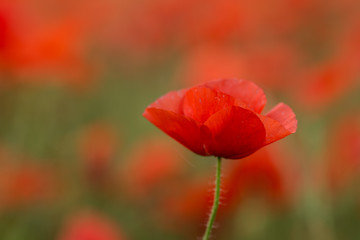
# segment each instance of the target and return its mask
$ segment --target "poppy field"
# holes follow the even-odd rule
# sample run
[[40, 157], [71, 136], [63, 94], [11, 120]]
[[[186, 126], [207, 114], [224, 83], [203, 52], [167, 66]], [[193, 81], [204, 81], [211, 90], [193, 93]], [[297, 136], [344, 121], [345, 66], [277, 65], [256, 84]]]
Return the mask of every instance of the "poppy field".
[[355, 0], [253, 0], [102, 0], [0, 0], [0, 240], [186, 240], [193, 239], [210, 240], [349, 240], [360, 239], [360, 28], [360, 2]]

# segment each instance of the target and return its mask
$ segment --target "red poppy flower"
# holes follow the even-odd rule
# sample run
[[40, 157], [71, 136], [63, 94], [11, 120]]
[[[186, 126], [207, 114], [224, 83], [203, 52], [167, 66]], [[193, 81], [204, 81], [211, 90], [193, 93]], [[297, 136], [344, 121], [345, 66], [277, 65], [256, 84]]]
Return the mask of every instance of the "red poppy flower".
[[200, 155], [207, 156], [212, 155], [225, 158], [234, 159], [242, 158], [247, 156], [264, 146], [280, 139], [296, 131], [297, 125], [297, 121], [293, 112], [287, 105], [281, 103], [274, 107], [271, 111], [264, 115], [260, 115], [266, 103], [266, 98], [262, 90], [252, 82], [234, 79], [223, 79], [210, 82], [187, 89], [171, 92], [165, 95], [147, 107], [143, 115], [147, 119], [170, 136], [192, 151]]

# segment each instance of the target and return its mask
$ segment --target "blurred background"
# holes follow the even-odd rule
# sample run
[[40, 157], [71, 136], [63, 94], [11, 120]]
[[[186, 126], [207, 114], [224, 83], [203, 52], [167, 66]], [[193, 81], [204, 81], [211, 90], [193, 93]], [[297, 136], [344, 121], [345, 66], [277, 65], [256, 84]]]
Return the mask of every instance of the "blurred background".
[[150, 0], [0, 0], [0, 240], [125, 240], [160, 239], [179, 240], [198, 239], [202, 234], [212, 200], [215, 165], [214, 157], [198, 157], [158, 130], [142, 117], [145, 107], [166, 92], [221, 78], [238, 78], [253, 81], [263, 89], [269, 101], [265, 112], [281, 101], [292, 107], [299, 121], [298, 132], [240, 161], [224, 160], [221, 204], [213, 239], [232, 240], [288, 239], [333, 240], [360, 239], [360, 79], [360, 1], [354, 0]]

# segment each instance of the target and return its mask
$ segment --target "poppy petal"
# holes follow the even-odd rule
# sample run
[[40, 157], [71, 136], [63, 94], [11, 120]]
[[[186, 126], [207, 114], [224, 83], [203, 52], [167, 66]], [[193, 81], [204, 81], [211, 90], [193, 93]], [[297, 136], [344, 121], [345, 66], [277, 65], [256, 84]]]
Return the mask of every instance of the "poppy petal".
[[200, 155], [206, 156], [207, 154], [204, 149], [203, 144], [201, 139], [202, 137], [199, 125], [194, 121], [181, 115], [174, 113], [174, 112], [161, 109], [153, 108], [147, 108], [143, 114], [143, 116], [160, 129], [180, 143], [192, 151]]
[[237, 99], [246, 104], [248, 108], [257, 113], [261, 113], [266, 103], [266, 97], [262, 89], [255, 84], [251, 82], [245, 80], [231, 79], [224, 79], [220, 80], [214, 81], [203, 84], [205, 86], [214, 89], [232, 96]]
[[157, 108], [165, 110], [171, 111], [178, 114], [182, 114], [182, 101], [187, 89], [183, 89], [183, 90], [176, 91], [172, 91], [163, 96], [159, 98], [154, 102], [150, 105], [149, 104], [148, 108]]
[[289, 106], [283, 103], [278, 103], [273, 109], [268, 112], [265, 116], [269, 117], [279, 122], [291, 133], [295, 133], [297, 128], [297, 122], [295, 114]]
[[266, 138], [265, 145], [266, 145], [283, 138], [291, 134], [292, 133], [296, 132], [297, 126], [297, 121], [294, 113], [290, 107], [283, 103], [280, 103], [264, 116], [260, 116], [261, 120], [262, 120], [266, 130]]
[[208, 142], [205, 143], [206, 150], [209, 154], [226, 158], [235, 159], [244, 157], [254, 152], [264, 144], [266, 132], [263, 123], [255, 113], [247, 109], [236, 106], [230, 107], [220, 111], [211, 116], [204, 124], [212, 132], [212, 139]]
[[233, 105], [236, 99], [228, 95], [223, 93], [206, 87], [195, 87], [188, 90], [185, 94], [183, 104], [183, 112], [185, 116], [195, 120], [200, 123], [204, 123], [209, 117], [220, 110]]

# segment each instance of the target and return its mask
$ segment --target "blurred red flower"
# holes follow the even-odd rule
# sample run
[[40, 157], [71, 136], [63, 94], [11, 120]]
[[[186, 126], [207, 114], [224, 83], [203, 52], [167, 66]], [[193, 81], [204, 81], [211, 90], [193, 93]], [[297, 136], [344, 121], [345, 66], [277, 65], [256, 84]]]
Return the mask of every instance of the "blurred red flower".
[[222, 196], [227, 204], [224, 208], [226, 208], [230, 214], [232, 208], [237, 206], [245, 198], [253, 194], [257, 195], [259, 193], [265, 196], [266, 200], [274, 206], [278, 207], [283, 207], [289, 204], [295, 195], [298, 188], [300, 174], [296, 162], [282, 149], [271, 147], [260, 150], [243, 161], [238, 161], [228, 168], [225, 176], [223, 186], [226, 191]]
[[244, 54], [246, 62], [246, 75], [242, 75], [245, 79], [250, 79], [256, 83], [258, 83], [276, 90], [288, 91], [289, 88], [293, 88], [293, 80], [292, 80], [300, 68], [300, 64], [303, 56], [299, 53], [301, 52], [296, 46], [289, 42], [285, 41], [279, 41], [275, 43], [263, 43], [254, 41], [246, 46], [246, 50], [244, 50]]
[[[69, 81], [68, 84], [76, 86], [89, 83], [90, 66], [86, 64], [85, 54], [83, 49], [84, 43], [82, 30], [75, 21], [68, 19], [64, 19], [57, 23], [50, 24], [42, 28], [33, 27], [31, 34], [24, 31], [18, 37], [18, 41], [13, 44], [10, 49], [11, 53], [8, 60], [16, 74], [20, 77], [27, 76], [43, 76], [47, 74], [56, 74], [60, 76], [62, 81]], [[23, 80], [28, 79], [34, 82], [34, 78], [19, 79]]]
[[299, 74], [299, 77], [297, 81], [298, 87], [292, 89], [295, 90], [293, 95], [301, 106], [309, 110], [320, 109], [328, 107], [333, 103], [345, 96], [345, 95], [359, 84], [358, 78], [360, 74], [358, 63], [352, 56], [340, 55], [340, 54], [331, 59], [314, 67], [310, 68]]
[[228, 0], [210, 0], [206, 1], [202, 0], [196, 0], [198, 1], [193, 1], [191, 6], [183, 12], [176, 37], [180, 44], [189, 45], [193, 45], [207, 43], [220, 43], [220, 44], [229, 42], [237, 37], [243, 32], [244, 22], [244, 12], [246, 11], [240, 1]]
[[[8, 209], [13, 208], [31, 206], [38, 203], [47, 203], [58, 198], [62, 193], [62, 185], [59, 177], [59, 172], [52, 165], [27, 162], [26, 163], [19, 161], [26, 157], [13, 154], [13, 153], [2, 148], [0, 150], [0, 208]], [[27, 157], [26, 160], [30, 160]]]
[[83, 165], [86, 175], [92, 183], [97, 184], [101, 184], [108, 179], [112, 162], [115, 156], [116, 150], [118, 143], [118, 139], [115, 133], [114, 129], [107, 125], [102, 123], [98, 123], [92, 125], [88, 127], [80, 140], [80, 147], [79, 151], [80, 157], [83, 162]]
[[123, 234], [117, 226], [111, 221], [106, 217], [98, 213], [85, 211], [77, 213], [72, 216], [67, 220], [63, 229], [60, 235], [59, 240], [124, 240], [126, 239]]
[[283, 90], [288, 88], [294, 83], [288, 80], [294, 78], [294, 72], [297, 72], [300, 58], [297, 48], [285, 42], [276, 44], [253, 43], [246, 45], [245, 49], [239, 51], [237, 48], [223, 45], [202, 45], [193, 49], [186, 55], [178, 73], [177, 80], [185, 82], [185, 86], [190, 86], [218, 79], [224, 76], [228, 76], [236, 78], [241, 78], [250, 79], [256, 83], [260, 83], [269, 87]]
[[0, 13], [0, 57], [3, 53], [4, 49], [6, 49], [6, 48], [9, 43], [11, 32], [11, 28], [9, 25], [8, 17], [6, 12], [3, 11], [5, 10], [1, 10]]
[[181, 17], [192, 6], [192, 1], [186, 0], [181, 1], [175, 0], [142, 0], [140, 1], [128, 1], [126, 11], [123, 12], [121, 20], [117, 22], [117, 39], [116, 44], [120, 46], [125, 53], [137, 59], [142, 59], [151, 56], [151, 58], [158, 57], [159, 54], [173, 42], [174, 35], [178, 32], [179, 20], [181, 23]]
[[[295, 160], [282, 148], [278, 148], [273, 146], [268, 148], [258, 151], [242, 161], [229, 161], [224, 164], [224, 173], [222, 176], [222, 183], [221, 202], [218, 209], [217, 220], [219, 223], [223, 223], [232, 218], [239, 208], [246, 205], [246, 201], [251, 201], [259, 196], [263, 201], [266, 207], [275, 211], [287, 209], [294, 201], [299, 189], [300, 174]], [[176, 229], [179, 224], [185, 225], [187, 230], [203, 232], [201, 223], [206, 221], [207, 214], [213, 202], [213, 192], [209, 191], [210, 183], [213, 178], [207, 173], [203, 178], [193, 178], [178, 186], [171, 195], [164, 198], [159, 207], [162, 214], [160, 218], [162, 225], [169, 228]]]
[[26, 165], [12, 166], [8, 166], [0, 171], [1, 175], [0, 184], [0, 205], [15, 207], [28, 205], [29, 206], [37, 202], [46, 202], [54, 198], [58, 193], [58, 184], [54, 176], [54, 169], [42, 166], [27, 164]]
[[135, 146], [128, 159], [128, 164], [122, 167], [120, 176], [122, 176], [121, 182], [125, 184], [126, 190], [131, 196], [140, 199], [144, 199], [143, 197], [155, 193], [159, 186], [163, 189], [168, 189], [169, 184], [173, 184], [175, 180], [181, 176], [184, 162], [177, 148], [170, 142], [161, 138], [153, 138], [144, 140]]
[[246, 63], [244, 58], [242, 54], [241, 54], [233, 48], [215, 45], [202, 45], [199, 47], [197, 47], [188, 53], [185, 57], [184, 62], [181, 66], [177, 77], [176, 75], [177, 80], [181, 81], [185, 81], [185, 86], [191, 86], [203, 83], [221, 78], [223, 76], [230, 76], [235, 78], [244, 76], [246, 72]]
[[330, 185], [330, 188], [335, 192], [341, 191], [347, 188], [356, 182], [360, 172], [360, 115], [352, 115], [344, 117], [336, 124], [331, 133], [329, 143], [327, 147], [326, 162], [327, 166], [325, 167], [326, 171], [326, 179]]
[[[207, 215], [213, 201], [213, 193], [209, 189], [210, 184], [209, 183], [212, 178], [208, 176], [200, 178], [193, 178], [185, 183], [177, 187], [175, 192], [163, 199], [159, 207], [161, 215], [159, 218], [163, 226], [181, 230], [176, 228], [179, 224], [188, 226], [184, 229], [194, 228], [196, 228], [192, 230], [198, 231], [201, 225], [199, 223], [206, 221]], [[220, 212], [220, 216], [221, 214], [222, 205], [220, 205]]]
[[171, 92], [162, 97], [147, 107], [143, 115], [147, 119], [170, 136], [192, 151], [200, 155], [207, 156], [212, 155], [225, 158], [234, 159], [242, 158], [247, 156], [264, 146], [287, 136], [296, 131], [297, 125], [297, 121], [293, 112], [287, 105], [280, 103], [265, 115], [260, 115], [266, 103], [266, 98], [262, 90], [252, 82], [234, 79], [224, 79], [210, 82], [187, 89]]
[[95, 65], [91, 63], [87, 57], [87, 51], [90, 45], [89, 37], [91, 30], [84, 22], [84, 19], [79, 19], [75, 16], [71, 16], [70, 12], [66, 13], [46, 8], [45, 2], [35, 4], [31, 2], [22, 2], [15, 1], [6, 3], [0, 2], [0, 66], [0, 70], [6, 74], [6, 82], [18, 82], [41, 83], [50, 81], [74, 87], [87, 87], [95, 70]]

